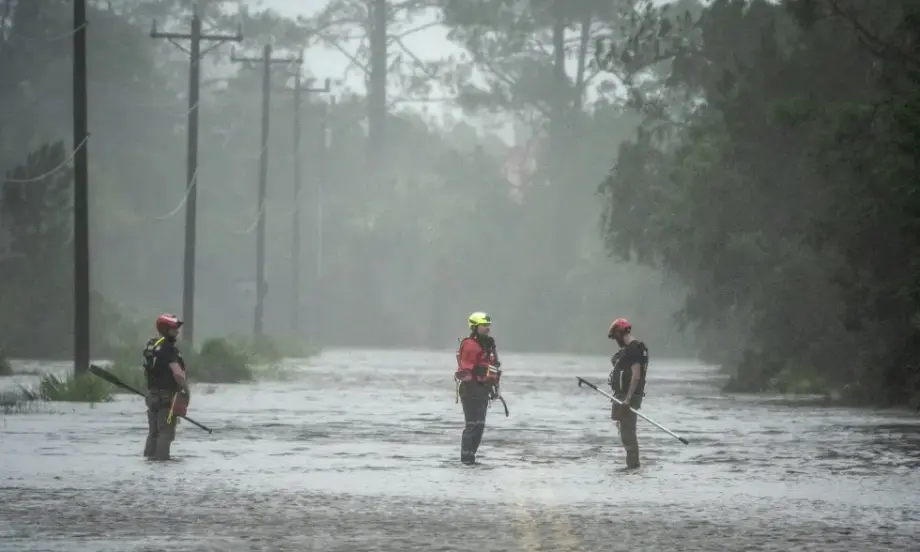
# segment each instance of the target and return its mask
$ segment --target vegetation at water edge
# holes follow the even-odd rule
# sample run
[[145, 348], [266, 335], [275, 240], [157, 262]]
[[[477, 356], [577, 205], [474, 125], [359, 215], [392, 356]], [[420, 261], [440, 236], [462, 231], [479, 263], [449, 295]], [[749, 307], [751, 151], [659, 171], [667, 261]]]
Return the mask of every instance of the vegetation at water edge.
[[[235, 383], [248, 382], [257, 379], [269, 379], [280, 380], [289, 379], [293, 376], [279, 364], [285, 358], [304, 358], [317, 354], [319, 349], [303, 345], [280, 343], [270, 337], [257, 341], [237, 336], [232, 336], [227, 338], [212, 338], [205, 340], [197, 351], [183, 352], [190, 381], [193, 385], [197, 383]], [[141, 391], [146, 388], [140, 347], [121, 347], [112, 358], [112, 364], [106, 369], [125, 383]], [[128, 391], [118, 388], [113, 392], [122, 393]]]
[[204, 341], [199, 350], [186, 356], [186, 361], [189, 379], [194, 382], [211, 383], [235, 383], [251, 381], [255, 378], [251, 367], [252, 357], [246, 351], [231, 341], [220, 338], [213, 338]]
[[[832, 393], [866, 404], [900, 405], [920, 398], [920, 293], [920, 193], [920, 4], [911, 1], [827, 0], [716, 0], [690, 14], [658, 12], [647, 22], [669, 38], [646, 40], [646, 48], [603, 54], [631, 60], [629, 73], [650, 78], [634, 83], [630, 101], [644, 116], [635, 137], [619, 147], [616, 166], [600, 188], [606, 199], [604, 222], [608, 248], [612, 254], [666, 270], [686, 284], [689, 292], [679, 317], [710, 345], [706, 359], [724, 366], [733, 374], [728, 388], [734, 391]], [[610, 59], [614, 71], [625, 69], [618, 59]]]
[[77, 402], [94, 403], [109, 402], [113, 400], [113, 385], [87, 372], [78, 376], [72, 375], [62, 378], [52, 374], [47, 374], [41, 377], [37, 389], [37, 399], [42, 401], [59, 402]]

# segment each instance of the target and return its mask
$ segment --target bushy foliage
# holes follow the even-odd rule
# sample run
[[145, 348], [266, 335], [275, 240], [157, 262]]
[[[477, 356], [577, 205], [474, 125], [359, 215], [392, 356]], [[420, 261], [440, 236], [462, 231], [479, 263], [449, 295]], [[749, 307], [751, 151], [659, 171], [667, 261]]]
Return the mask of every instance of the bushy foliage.
[[199, 351], [186, 356], [186, 364], [190, 381], [206, 383], [237, 383], [250, 381], [254, 378], [250, 365], [252, 357], [242, 348], [230, 340], [219, 338], [213, 338], [204, 341]]
[[605, 230], [609, 251], [623, 258], [635, 258], [676, 275], [690, 286], [682, 315], [685, 323], [701, 327], [717, 340], [711, 359], [732, 368], [731, 390], [805, 392], [837, 390], [868, 403], [903, 404], [919, 392], [916, 359], [920, 351], [920, 263], [920, 234], [916, 231], [920, 213], [920, 60], [915, 49], [920, 40], [920, 13], [911, 2], [753, 1], [717, 0], [705, 9], [695, 26], [699, 39], [693, 47], [669, 51], [670, 63], [659, 80], [644, 84], [646, 120], [633, 141], [620, 147], [617, 165], [601, 188], [606, 197]]
[[76, 376], [72, 375], [62, 378], [52, 374], [47, 374], [42, 377], [38, 385], [37, 392], [37, 398], [44, 401], [61, 402], [82, 402], [91, 403], [110, 402], [113, 398], [113, 386], [105, 381], [87, 373]]

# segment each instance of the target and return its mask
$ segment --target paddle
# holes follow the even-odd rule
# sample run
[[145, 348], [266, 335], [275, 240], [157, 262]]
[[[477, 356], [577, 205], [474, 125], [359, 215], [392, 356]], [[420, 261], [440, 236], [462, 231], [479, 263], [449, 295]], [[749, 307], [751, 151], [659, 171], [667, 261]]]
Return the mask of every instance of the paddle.
[[[119, 378], [102, 368], [95, 365], [90, 365], [89, 370], [92, 374], [116, 386], [146, 398], [148, 396], [139, 390], [123, 382]], [[203, 430], [207, 431], [210, 434], [213, 430], [184, 415], [179, 417], [182, 418]]]

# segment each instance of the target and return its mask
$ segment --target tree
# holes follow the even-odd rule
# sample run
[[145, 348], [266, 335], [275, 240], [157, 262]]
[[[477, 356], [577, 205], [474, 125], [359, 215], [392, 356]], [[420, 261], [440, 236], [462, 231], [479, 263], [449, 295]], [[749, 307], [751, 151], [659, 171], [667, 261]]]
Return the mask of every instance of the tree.
[[66, 354], [72, 344], [64, 338], [72, 335], [72, 318], [66, 316], [66, 305], [72, 305], [72, 267], [68, 262], [68, 246], [72, 226], [70, 217], [72, 176], [63, 142], [44, 145], [29, 155], [24, 163], [8, 173], [0, 191], [0, 209], [7, 246], [0, 272], [4, 294], [5, 329], [2, 333], [8, 355], [38, 356]]
[[[617, 165], [604, 185], [607, 246], [613, 254], [663, 268], [688, 283], [691, 290], [683, 311], [684, 320], [708, 330], [734, 330], [722, 339], [721, 361], [735, 369], [732, 387], [741, 390], [825, 390], [844, 387], [860, 399], [894, 404], [908, 400], [916, 385], [908, 359], [915, 353], [916, 328], [909, 322], [917, 306], [908, 290], [916, 288], [916, 272], [904, 269], [917, 245], [911, 231], [918, 212], [914, 204], [916, 149], [916, 120], [907, 115], [916, 98], [916, 83], [904, 45], [913, 44], [919, 28], [905, 3], [862, 5], [871, 20], [884, 21], [890, 31], [882, 49], [867, 48], [860, 26], [834, 12], [842, 3], [827, 2], [820, 18], [803, 2], [768, 3], [722, 0], [708, 6], [698, 24], [702, 39], [698, 48], [678, 57], [658, 86], [680, 89], [684, 98], [697, 98], [692, 108], [664, 103], [646, 111], [646, 121], [633, 142], [621, 146]], [[871, 377], [884, 365], [885, 379]]]

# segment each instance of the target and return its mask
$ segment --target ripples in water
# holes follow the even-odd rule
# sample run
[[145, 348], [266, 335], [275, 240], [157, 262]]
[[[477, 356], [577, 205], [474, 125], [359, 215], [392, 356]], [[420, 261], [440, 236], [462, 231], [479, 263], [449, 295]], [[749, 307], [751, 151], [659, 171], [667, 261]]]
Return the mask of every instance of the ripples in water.
[[141, 399], [121, 395], [116, 402], [96, 406], [52, 405], [48, 411], [4, 418], [0, 435], [0, 548], [11, 550], [459, 550], [789, 550], [916, 549], [920, 455], [920, 426], [898, 413], [833, 408], [817, 409], [761, 397], [721, 395], [713, 386], [719, 376], [693, 363], [655, 363], [644, 408], [658, 421], [692, 441], [688, 447], [640, 420], [643, 468], [624, 473], [622, 454], [604, 397], [576, 385], [574, 375], [605, 382], [607, 359], [505, 355], [506, 390], [511, 416], [492, 408], [478, 466], [457, 463], [462, 418], [450, 377], [451, 353], [333, 351], [300, 368], [303, 377], [291, 382], [215, 386], [215, 393], [194, 395], [194, 417], [216, 429], [210, 436], [184, 423], [174, 450], [180, 461], [162, 466], [138, 458], [146, 426]]

